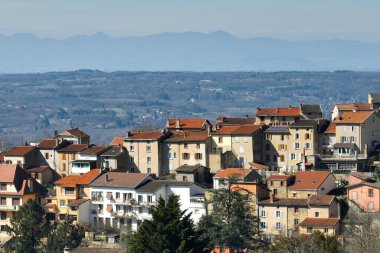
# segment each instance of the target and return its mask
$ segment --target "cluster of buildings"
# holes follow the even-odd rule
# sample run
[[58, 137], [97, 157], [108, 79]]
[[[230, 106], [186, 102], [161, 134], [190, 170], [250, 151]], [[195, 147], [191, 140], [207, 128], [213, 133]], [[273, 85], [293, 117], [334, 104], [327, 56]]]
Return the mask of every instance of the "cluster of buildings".
[[156, 204], [159, 197], [166, 199], [171, 194], [179, 195], [183, 210], [187, 209], [196, 223], [208, 211], [204, 204], [205, 196], [214, 189], [227, 187], [229, 176], [238, 177], [236, 185], [252, 192], [255, 197], [252, 202], [259, 217], [262, 234], [270, 238], [279, 234], [310, 233], [315, 230], [331, 235], [339, 234], [340, 230], [340, 202], [331, 192], [343, 180], [349, 181], [348, 198], [365, 211], [379, 211], [380, 184], [369, 176], [371, 157], [380, 157], [380, 94], [369, 94], [368, 103], [356, 104], [338, 104], [332, 109], [332, 119], [325, 119], [320, 106], [302, 104], [296, 107], [276, 108], [257, 108], [256, 117], [238, 118], [219, 116], [214, 123], [202, 118], [169, 118], [163, 130], [153, 131], [127, 132], [125, 136], [116, 136], [110, 145], [96, 145], [91, 143], [89, 135], [79, 129], [70, 129], [60, 133], [56, 132], [52, 138], [28, 145], [15, 147], [0, 154], [0, 214], [0, 235], [4, 234], [5, 225], [9, 224], [13, 214], [27, 199], [34, 199], [44, 207], [49, 220], [55, 221], [64, 220], [67, 214], [80, 224], [103, 225], [119, 228], [127, 224], [135, 230], [144, 219], [150, 219], [149, 207]]

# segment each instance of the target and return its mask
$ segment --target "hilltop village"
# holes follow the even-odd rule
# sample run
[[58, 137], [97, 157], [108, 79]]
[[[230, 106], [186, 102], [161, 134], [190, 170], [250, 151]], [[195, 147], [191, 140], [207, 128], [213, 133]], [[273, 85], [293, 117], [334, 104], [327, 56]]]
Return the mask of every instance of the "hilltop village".
[[260, 234], [264, 240], [271, 242], [279, 235], [308, 234], [318, 231], [325, 235], [339, 236], [343, 234], [347, 217], [351, 212], [362, 213], [380, 213], [380, 175], [378, 161], [380, 157], [380, 94], [370, 93], [367, 103], [337, 104], [332, 109], [332, 118], [323, 118], [322, 106], [314, 104], [303, 104], [281, 108], [257, 108], [256, 117], [239, 118], [220, 116], [213, 122], [204, 118], [169, 118], [162, 130], [126, 132], [125, 136], [117, 136], [106, 146], [94, 144], [88, 134], [77, 128], [57, 132], [49, 139], [23, 146], [17, 146], [0, 153], [0, 214], [0, 240], [5, 243], [9, 238], [6, 228], [16, 211], [29, 199], [37, 201], [43, 208], [49, 221], [64, 221], [68, 214], [75, 223], [85, 226], [105, 226], [119, 229], [128, 224], [136, 232], [143, 220], [152, 219], [149, 208], [157, 204], [159, 196], [166, 200], [172, 193], [179, 196], [182, 210], [187, 210], [195, 224], [212, 209], [205, 205], [209, 193], [216, 189], [230, 187], [230, 178], [234, 179], [234, 184], [249, 191], [254, 197], [251, 202], [260, 225]]

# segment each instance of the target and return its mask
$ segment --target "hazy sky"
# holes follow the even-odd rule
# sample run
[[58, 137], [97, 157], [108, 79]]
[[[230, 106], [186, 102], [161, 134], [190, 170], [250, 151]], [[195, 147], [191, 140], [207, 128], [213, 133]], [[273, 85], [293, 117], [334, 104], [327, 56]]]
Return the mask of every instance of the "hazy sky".
[[380, 42], [380, 0], [374, 0], [133, 0], [0, 0], [0, 34], [31, 33], [44, 37], [64, 38], [77, 34], [92, 34], [98, 32], [103, 32], [113, 37], [132, 36], [137, 36], [167, 32], [176, 32], [195, 31], [207, 33], [218, 30], [223, 30], [241, 37], [264, 37], [281, 38], [294, 40], [303, 39], [327, 39], [336, 38]]

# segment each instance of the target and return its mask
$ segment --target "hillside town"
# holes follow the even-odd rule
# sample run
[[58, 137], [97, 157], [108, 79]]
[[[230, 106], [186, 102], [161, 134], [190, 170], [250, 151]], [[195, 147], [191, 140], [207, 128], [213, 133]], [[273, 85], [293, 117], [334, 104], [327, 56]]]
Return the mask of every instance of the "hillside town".
[[[2, 151], [0, 155], [0, 215], [0, 239], [3, 246], [13, 237], [7, 230], [15, 214], [30, 198], [40, 204], [50, 222], [64, 222], [68, 216], [74, 223], [84, 227], [111, 228], [104, 241], [98, 244], [88, 236], [89, 248], [67, 249], [67, 252], [90, 252], [91, 246], [110, 248], [108, 252], [119, 252], [120, 230], [127, 226], [137, 232], [143, 221], [152, 219], [150, 208], [158, 204], [158, 198], [168, 200], [172, 194], [179, 196], [182, 211], [188, 213], [196, 226], [204, 215], [214, 212], [209, 197], [215, 191], [228, 188], [244, 190], [253, 196], [249, 203], [259, 221], [260, 239], [270, 244], [279, 236], [290, 237], [295, 234], [310, 235], [317, 231], [324, 235], [337, 237], [341, 243], [345, 242], [344, 234], [351, 215], [373, 214], [375, 220], [380, 210], [380, 93], [369, 93], [367, 103], [335, 104], [331, 111], [331, 118], [325, 118], [321, 106], [317, 104], [303, 104], [285, 107], [257, 108], [255, 117], [235, 117], [219, 116], [214, 120], [203, 118], [169, 118], [162, 129], [155, 130], [127, 131], [124, 136], [115, 136], [110, 145], [97, 145], [86, 132], [78, 128], [56, 131], [51, 138]], [[213, 252], [240, 252], [239, 250], [218, 245]]]

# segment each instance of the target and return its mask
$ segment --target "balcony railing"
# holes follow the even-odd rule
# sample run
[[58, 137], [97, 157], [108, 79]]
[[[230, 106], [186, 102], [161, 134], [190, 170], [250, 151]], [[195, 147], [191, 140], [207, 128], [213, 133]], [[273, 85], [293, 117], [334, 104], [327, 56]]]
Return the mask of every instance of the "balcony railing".
[[365, 159], [368, 157], [364, 154], [337, 154], [327, 155], [323, 154], [319, 156], [321, 157], [319, 158], [324, 159], [356, 159]]
[[3, 211], [14, 211], [18, 210], [18, 206], [13, 205], [9, 206], [5, 205], [0, 205], [0, 210]]

